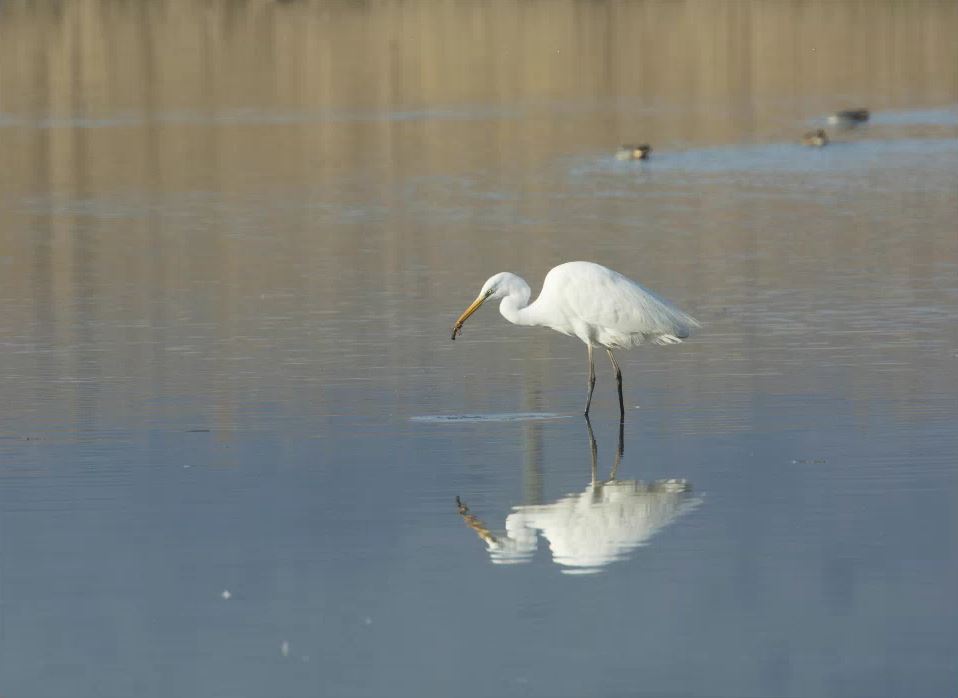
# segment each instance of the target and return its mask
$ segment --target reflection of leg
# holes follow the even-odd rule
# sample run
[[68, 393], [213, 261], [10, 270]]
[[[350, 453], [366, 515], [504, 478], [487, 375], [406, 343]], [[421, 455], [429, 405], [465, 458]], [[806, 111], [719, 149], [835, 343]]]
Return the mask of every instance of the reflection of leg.
[[591, 344], [587, 344], [589, 365], [589, 390], [586, 404], [584, 414], [588, 416], [590, 406], [596, 380], [595, 375], [595, 370], [593, 356], [593, 352]]
[[587, 426], [590, 443], [591, 463], [591, 480], [593, 485], [595, 485], [597, 481], [597, 444], [588, 414], [586, 414], [585, 418]]
[[624, 451], [624, 420], [620, 420], [619, 427], [619, 434], [618, 447], [611, 472], [610, 471], [609, 481], [614, 481], [617, 475], [617, 471]]
[[612, 349], [607, 349], [608, 354], [614, 369], [617, 383], [620, 408], [620, 421], [624, 421], [624, 404], [622, 386], [622, 376], [620, 368], [611, 350]]

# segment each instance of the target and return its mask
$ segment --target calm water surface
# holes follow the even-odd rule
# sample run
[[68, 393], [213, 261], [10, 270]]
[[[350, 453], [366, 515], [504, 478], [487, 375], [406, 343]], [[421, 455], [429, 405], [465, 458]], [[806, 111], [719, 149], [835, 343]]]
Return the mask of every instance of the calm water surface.
[[[958, 11], [952, 3], [414, 3], [90, 3], [0, 6], [0, 585], [0, 693], [12, 696], [948, 696], [958, 687], [958, 123]], [[640, 280], [698, 316], [704, 327], [689, 343], [622, 354], [628, 415], [620, 440], [613, 376], [600, 364], [591, 427], [579, 415], [586, 387], [586, 353], [578, 340], [510, 325], [488, 307], [451, 343], [451, 324], [492, 272], [514, 270], [537, 288], [550, 266], [572, 259], [595, 259]], [[819, 151], [795, 143], [837, 107], [870, 106], [874, 119]], [[652, 160], [618, 163], [613, 150], [627, 141], [652, 141]]]

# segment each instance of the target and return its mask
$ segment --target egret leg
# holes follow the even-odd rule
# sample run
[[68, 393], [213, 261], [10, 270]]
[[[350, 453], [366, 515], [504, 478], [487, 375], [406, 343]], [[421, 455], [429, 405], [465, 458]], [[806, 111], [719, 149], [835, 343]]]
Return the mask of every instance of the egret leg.
[[585, 416], [590, 444], [591, 462], [591, 467], [592, 485], [594, 486], [597, 482], [597, 444], [588, 414], [585, 415]]
[[593, 352], [591, 344], [587, 344], [589, 365], [589, 389], [584, 412], [585, 416], [588, 416], [590, 406], [596, 380], [593, 356]]
[[622, 377], [621, 370], [613, 354], [611, 349], [607, 349], [608, 355], [613, 366], [617, 382], [618, 394], [620, 409], [620, 421], [624, 421], [624, 404], [622, 386]]
[[624, 420], [620, 420], [619, 429], [619, 435], [618, 448], [612, 469], [610, 473], [608, 481], [615, 481], [617, 477], [617, 471], [621, 461], [622, 456], [624, 452]]

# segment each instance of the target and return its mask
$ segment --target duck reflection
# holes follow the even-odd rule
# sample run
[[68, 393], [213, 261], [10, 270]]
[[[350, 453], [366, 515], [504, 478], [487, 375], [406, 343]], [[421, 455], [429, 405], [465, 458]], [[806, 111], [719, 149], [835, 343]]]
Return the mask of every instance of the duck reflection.
[[866, 122], [870, 119], [870, 113], [868, 109], [861, 108], [857, 109], [841, 110], [828, 116], [828, 123], [844, 128], [851, 128]]
[[616, 479], [623, 452], [624, 424], [620, 423], [618, 448], [608, 479], [598, 479], [597, 445], [590, 422], [586, 418], [591, 454], [591, 481], [583, 492], [570, 494], [552, 503], [516, 506], [506, 519], [504, 533], [493, 533], [458, 496], [457, 508], [464, 521], [486, 545], [492, 562], [496, 564], [516, 564], [528, 561], [535, 554], [539, 534], [547, 540], [554, 560], [565, 574], [594, 574], [613, 561], [623, 559], [633, 550], [644, 545], [662, 529], [700, 505], [702, 499], [691, 495], [691, 484], [685, 479], [671, 479], [648, 482]]

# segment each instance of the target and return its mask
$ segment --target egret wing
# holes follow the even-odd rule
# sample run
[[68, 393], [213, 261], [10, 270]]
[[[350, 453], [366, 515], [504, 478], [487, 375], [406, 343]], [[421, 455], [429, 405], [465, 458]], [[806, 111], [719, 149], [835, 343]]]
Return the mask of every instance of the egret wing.
[[561, 296], [562, 305], [572, 321], [589, 325], [595, 340], [606, 346], [633, 346], [644, 341], [655, 341], [661, 343], [676, 343], [689, 336], [691, 329], [699, 324], [696, 320], [656, 294], [621, 274], [596, 264], [585, 262], [574, 262], [554, 268], [547, 277], [544, 289], [552, 283]]

